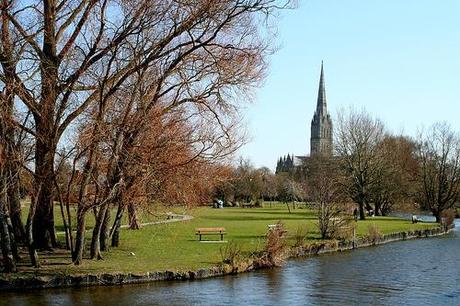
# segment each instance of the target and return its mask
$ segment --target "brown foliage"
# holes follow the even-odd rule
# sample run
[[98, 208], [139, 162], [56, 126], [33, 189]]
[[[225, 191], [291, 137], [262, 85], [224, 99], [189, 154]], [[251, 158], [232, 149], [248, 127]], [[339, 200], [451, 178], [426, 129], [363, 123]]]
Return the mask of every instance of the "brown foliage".
[[352, 241], [355, 231], [356, 227], [356, 223], [353, 218], [349, 217], [344, 217], [339, 220], [339, 222], [335, 227], [334, 225], [334, 230], [331, 234], [331, 238], [334, 239], [344, 241]]
[[308, 227], [305, 225], [301, 225], [299, 226], [298, 226], [294, 235], [294, 237], [295, 241], [294, 246], [299, 247], [303, 246], [305, 243], [307, 239], [308, 231]]
[[367, 237], [370, 241], [374, 244], [378, 243], [383, 237], [383, 235], [379, 228], [376, 224], [373, 223], [369, 225], [367, 231], [368, 232]]
[[445, 210], [453, 208], [457, 202], [460, 192], [460, 135], [452, 130], [450, 126], [446, 123], [437, 123], [431, 127], [428, 131], [419, 135], [417, 146], [417, 156], [420, 166], [418, 174], [418, 188], [419, 196], [423, 206], [431, 210], [437, 222], [440, 222], [440, 215]]
[[[239, 121], [236, 110], [242, 101], [251, 99], [251, 90], [263, 78], [266, 65], [265, 58], [271, 51], [268, 47], [268, 36], [260, 32], [270, 30], [265, 23], [276, 11], [288, 5], [277, 0], [223, 1], [165, 1], [136, 0], [132, 1], [65, 1], [58, 3], [54, 1], [6, 1], [2, 9], [2, 69], [0, 76], [9, 92], [14, 92], [20, 112], [27, 111], [24, 122], [19, 115], [14, 122], [34, 138], [36, 185], [42, 184], [35, 218], [34, 233], [36, 244], [46, 248], [54, 237], [53, 204], [54, 196], [55, 158], [62, 137], [72, 124], [83, 122], [86, 128], [81, 131], [80, 142], [93, 144], [77, 153], [82, 173], [78, 199], [87, 210], [89, 203], [100, 201], [95, 194], [104, 190], [103, 172], [99, 171], [102, 152], [112, 149], [114, 153], [111, 159], [115, 165], [106, 165], [107, 169], [131, 163], [122, 155], [133, 153], [133, 147], [138, 147], [142, 138], [138, 135], [145, 127], [151, 109], [160, 105], [159, 111], [163, 114], [179, 110], [193, 127], [203, 126], [212, 139], [198, 139], [194, 137], [196, 149], [199, 141], [205, 148], [203, 152], [229, 152], [234, 145], [231, 135], [238, 129]], [[125, 174], [113, 171], [108, 179], [111, 191]], [[118, 134], [114, 146], [103, 146], [103, 140], [112, 131]], [[121, 130], [105, 125], [109, 117], [118, 122]], [[131, 183], [127, 176], [124, 183], [128, 188]], [[88, 115], [94, 115], [93, 121], [88, 123]], [[183, 152], [190, 157], [197, 152]]]
[[446, 210], [441, 213], [441, 226], [447, 231], [451, 228], [454, 223], [456, 213], [454, 209], [448, 209], [450, 210]]
[[369, 205], [372, 198], [372, 193], [373, 187], [380, 174], [379, 171], [381, 169], [382, 161], [379, 149], [384, 136], [385, 130], [383, 123], [379, 120], [374, 118], [364, 111], [359, 111], [351, 110], [345, 114], [345, 112], [339, 113], [338, 120], [336, 126], [336, 137], [335, 142], [337, 155], [341, 163], [342, 168], [347, 180], [345, 180], [346, 189], [350, 198], [358, 205], [359, 209], [360, 219], [365, 219], [365, 214], [364, 209]]
[[263, 264], [268, 267], [272, 267], [281, 266], [284, 262], [286, 258], [287, 254], [286, 253], [287, 247], [285, 239], [286, 231], [283, 223], [280, 220], [273, 229], [272, 227], [267, 233], [266, 239], [266, 243], [263, 254], [261, 260]]
[[220, 247], [220, 252], [222, 263], [227, 264], [231, 264], [229, 265], [235, 266], [241, 258], [242, 254], [242, 250], [240, 245], [233, 241], [231, 241], [224, 247]]

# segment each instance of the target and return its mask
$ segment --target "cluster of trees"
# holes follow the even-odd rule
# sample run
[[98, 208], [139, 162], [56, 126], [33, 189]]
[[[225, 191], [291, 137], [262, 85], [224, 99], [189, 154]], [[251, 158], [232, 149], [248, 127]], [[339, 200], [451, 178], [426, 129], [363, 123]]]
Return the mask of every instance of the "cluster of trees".
[[221, 183], [216, 185], [215, 192], [216, 197], [223, 200], [229, 206], [234, 206], [238, 203], [248, 203], [250, 202], [259, 203], [259, 201], [281, 201], [286, 203], [305, 200], [304, 191], [304, 187], [302, 183], [294, 179], [291, 173], [286, 172], [282, 172], [275, 174], [267, 167], [255, 168], [250, 161], [244, 159], [240, 159], [236, 167], [229, 167], [226, 173], [226, 179]]
[[[457, 205], [460, 189], [459, 183], [460, 177], [459, 165], [460, 159], [460, 135], [452, 130], [447, 123], [436, 123], [426, 130], [420, 132], [416, 139], [400, 135], [393, 135], [386, 130], [382, 122], [363, 111], [350, 110], [339, 114], [336, 125], [335, 144], [335, 154], [331, 157], [321, 156], [310, 158], [303, 170], [309, 184], [311, 199], [318, 204], [318, 216], [323, 238], [330, 236], [336, 227], [327, 225], [332, 220], [339, 220], [337, 216], [350, 213], [347, 203], [355, 203], [361, 220], [366, 218], [366, 210], [376, 215], [386, 215], [393, 210], [420, 209], [431, 211], [437, 222], [441, 222], [443, 214]], [[320, 171], [314, 170], [319, 167]]]
[[351, 111], [340, 114], [338, 119], [335, 143], [337, 161], [342, 171], [344, 189], [348, 197], [358, 204], [360, 219], [365, 219], [365, 209], [372, 210], [377, 215], [385, 215], [398, 205], [407, 204], [431, 211], [439, 223], [443, 212], [456, 206], [460, 191], [459, 187], [460, 173], [459, 169], [460, 155], [460, 135], [452, 130], [447, 123], [436, 123], [426, 130], [421, 132], [415, 139], [400, 135], [396, 136], [389, 133], [380, 120], [374, 118], [364, 111]]
[[284, 202], [304, 201], [312, 203], [318, 207], [319, 226], [324, 238], [330, 237], [332, 233], [340, 224], [330, 224], [343, 219], [339, 216], [351, 215], [356, 207], [360, 219], [365, 219], [367, 214], [385, 215], [395, 210], [410, 210], [421, 209], [431, 211], [439, 223], [443, 213], [457, 205], [460, 193], [460, 135], [452, 130], [447, 123], [437, 123], [419, 133], [415, 139], [402, 135], [391, 134], [380, 120], [363, 111], [351, 110], [339, 113], [335, 127], [334, 152], [333, 156], [318, 155], [305, 158], [303, 165], [284, 168], [280, 166], [293, 161], [290, 156], [278, 160], [276, 175], [265, 168], [256, 169], [246, 161], [240, 162], [239, 166], [230, 173], [231, 178], [218, 195], [229, 201], [248, 201], [260, 199], [271, 200], [275, 199]]
[[277, 197], [277, 179], [270, 169], [265, 167], [259, 168], [254, 167], [249, 160], [239, 159], [237, 167], [228, 167], [227, 170], [226, 175], [220, 184], [216, 185], [215, 190], [215, 196], [224, 201], [225, 204], [229, 206], [237, 205], [237, 203], [246, 203], [263, 199], [268, 200], [275, 200]]
[[[73, 262], [80, 265], [85, 248], [85, 223], [90, 212], [97, 221], [91, 238], [91, 258], [99, 258], [109, 244], [118, 245], [120, 221], [125, 211], [129, 214], [131, 228], [139, 227], [136, 211], [140, 204], [155, 201], [182, 203], [198, 202], [207, 197], [221, 170], [217, 163], [238, 148], [243, 140], [240, 130], [239, 103], [251, 99], [251, 90], [264, 76], [266, 58], [272, 51], [269, 47], [270, 30], [277, 11], [288, 6], [290, 1], [265, 0], [183, 1], [171, 0], [156, 2], [145, 0], [124, 1], [102, 0], [61, 1], [53, 0], [18, 1], [2, 0], [0, 4], [1, 17], [0, 70], [0, 236], [4, 272], [14, 271], [18, 244], [28, 247], [33, 266], [40, 266], [36, 250], [58, 247], [54, 221], [55, 200], [59, 202], [65, 227], [67, 248], [71, 249]], [[31, 202], [26, 225], [21, 222], [21, 197], [26, 193], [30, 196]], [[77, 206], [77, 224], [71, 224], [69, 205]], [[117, 208], [116, 218], [110, 221], [110, 208]]]

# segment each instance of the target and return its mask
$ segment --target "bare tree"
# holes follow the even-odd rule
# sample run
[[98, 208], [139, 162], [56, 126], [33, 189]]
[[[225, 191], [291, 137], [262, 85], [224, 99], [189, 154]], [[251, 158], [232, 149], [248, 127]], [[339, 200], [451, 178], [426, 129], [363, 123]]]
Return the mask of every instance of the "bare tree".
[[[192, 26], [186, 34], [169, 46], [175, 50], [164, 54], [148, 65], [144, 66], [126, 79], [125, 84], [119, 86], [113, 96], [116, 102], [103, 117], [112, 118], [113, 122], [107, 122], [113, 132], [109, 137], [110, 161], [107, 166], [106, 180], [111, 191], [123, 179], [123, 187], [116, 198], [118, 211], [109, 235], [112, 239], [112, 245], [117, 245], [121, 217], [127, 207], [132, 227], [138, 227], [136, 215], [136, 207], [127, 197], [140, 179], [138, 173], [132, 171], [135, 164], [144, 165], [149, 163], [139, 162], [139, 145], [146, 141], [145, 133], [163, 125], [155, 125], [155, 121], [170, 123], [168, 116], [178, 119], [184, 126], [188, 126], [186, 144], [193, 149], [187, 157], [190, 162], [199, 158], [209, 159], [224, 156], [234, 151], [240, 144], [235, 131], [238, 131], [238, 106], [242, 97], [250, 98], [250, 90], [263, 76], [265, 65], [263, 59], [268, 50], [266, 43], [257, 37], [257, 20], [253, 15], [258, 12], [269, 14], [276, 7], [272, 1], [237, 2], [231, 1], [219, 4], [207, 1], [199, 23]], [[191, 4], [184, 3], [178, 9], [188, 12]], [[160, 138], [154, 146], [161, 146]], [[108, 214], [97, 214], [108, 218]], [[108, 224], [104, 221], [97, 224]], [[84, 218], [83, 211], [80, 218]]]
[[460, 190], [460, 138], [458, 134], [452, 130], [447, 123], [435, 123], [428, 131], [419, 133], [417, 145], [417, 155], [420, 165], [420, 171], [418, 175], [419, 185], [419, 194], [423, 205], [429, 208], [435, 217], [437, 222], [441, 222], [441, 213], [446, 210], [453, 207], [457, 201]]
[[[31, 119], [23, 123], [16, 120], [15, 124], [35, 138], [34, 172], [36, 184], [41, 186], [36, 211], [33, 224], [34, 241], [37, 246], [43, 248], [56, 245], [53, 210], [54, 190], [55, 164], [55, 157], [63, 135], [74, 122], [93, 105], [116, 94], [122, 85], [126, 85], [134, 74], [143, 71], [154, 77], [148, 87], [146, 99], [156, 102], [168, 100], [174, 106], [193, 103], [198, 111], [211, 107], [210, 113], [224, 113], [234, 106], [225, 102], [230, 96], [234, 97], [255, 85], [264, 73], [264, 55], [270, 53], [263, 35], [259, 33], [258, 24], [266, 21], [273, 12], [288, 4], [274, 0], [178, 1], [172, 0], [154, 4], [148, 0], [120, 1], [101, 0], [73, 1], [37, 0], [24, 2], [3, 0], [2, 5], [2, 21], [17, 34], [9, 45], [16, 48], [16, 69], [1, 69], [0, 81], [4, 87], [12, 89], [17, 96], [18, 110], [27, 110], [32, 114]], [[142, 108], [137, 116], [143, 116]]]
[[233, 182], [234, 186], [235, 198], [239, 201], [249, 202], [252, 200], [256, 200], [260, 198], [262, 190], [261, 187], [261, 180], [256, 170], [249, 160], [240, 158], [238, 164], [238, 166], [235, 170], [235, 177]]
[[322, 238], [325, 239], [335, 238], [337, 234], [346, 223], [348, 216], [345, 215], [347, 211], [345, 203], [346, 198], [343, 186], [343, 179], [340, 174], [339, 167], [335, 158], [322, 155], [317, 155], [309, 159], [305, 164], [306, 185], [308, 189], [309, 198], [314, 202], [317, 207], [318, 227]]
[[268, 168], [266, 167], [262, 167], [257, 170], [260, 178], [261, 184], [261, 195], [264, 200], [268, 200], [273, 201], [277, 197], [276, 178], [275, 174]]
[[[3, 257], [3, 261], [4, 271], [8, 273], [16, 271], [16, 265], [15, 260], [13, 257], [12, 241], [11, 240], [12, 236], [10, 232], [8, 225], [7, 204], [7, 186], [5, 161], [4, 148], [0, 143], [0, 246], [2, 253]], [[1, 144], [4, 138], [0, 133]], [[1, 133], [1, 127], [0, 130]]]
[[379, 152], [379, 148], [384, 136], [384, 127], [382, 122], [377, 119], [372, 118], [369, 114], [364, 111], [357, 112], [353, 109], [346, 113], [342, 111], [338, 116], [335, 133], [335, 149], [337, 156], [340, 160], [341, 166], [347, 178], [346, 183], [347, 191], [351, 199], [357, 203], [359, 207], [360, 219], [364, 221], [365, 217], [364, 209], [369, 207], [372, 194], [372, 188], [375, 184], [379, 176], [378, 172], [382, 162]]
[[415, 156], [415, 143], [409, 139], [403, 136], [394, 136], [387, 134], [380, 145], [379, 154], [382, 161], [377, 170], [377, 178], [375, 183], [372, 188], [372, 200], [375, 208], [374, 210], [376, 215], [386, 215], [399, 205], [409, 202], [413, 202], [415, 191], [415, 177], [418, 170], [418, 163]]
[[4, 259], [5, 272], [11, 272], [15, 270], [15, 266], [14, 257], [18, 258], [16, 242], [25, 242], [25, 230], [21, 218], [21, 209], [19, 191], [19, 176], [21, 164], [21, 158], [19, 144], [20, 143], [14, 120], [14, 105], [15, 97], [14, 88], [12, 84], [14, 80], [14, 72], [16, 69], [18, 55], [14, 47], [14, 33], [11, 33], [10, 24], [6, 17], [9, 11], [10, 1], [2, 0], [0, 3], [1, 17], [0, 32], [0, 66], [1, 70], [0, 79], [0, 176], [0, 226], [1, 246]]
[[300, 182], [296, 181], [289, 173], [280, 173], [276, 175], [277, 185], [277, 191], [278, 199], [282, 202], [286, 204], [289, 213], [291, 213], [291, 208], [288, 203], [295, 203], [295, 201], [301, 201], [304, 197], [304, 191]]

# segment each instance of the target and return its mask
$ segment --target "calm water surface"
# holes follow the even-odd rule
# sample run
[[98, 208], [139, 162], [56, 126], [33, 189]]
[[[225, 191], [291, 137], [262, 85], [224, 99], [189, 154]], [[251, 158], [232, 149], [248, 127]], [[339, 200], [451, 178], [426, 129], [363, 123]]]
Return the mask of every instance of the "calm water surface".
[[169, 282], [119, 287], [107, 287], [37, 291], [11, 294], [0, 294], [0, 305], [125, 305], [129, 306], [142, 305], [236, 305], [240, 304], [263, 305], [329, 305], [334, 304], [353, 305], [357, 304], [370, 305], [396, 305], [402, 303], [406, 305], [460, 305], [460, 221], [456, 220], [457, 227], [453, 233], [443, 237], [399, 242], [342, 253], [290, 261], [282, 268], [205, 280], [188, 282]]

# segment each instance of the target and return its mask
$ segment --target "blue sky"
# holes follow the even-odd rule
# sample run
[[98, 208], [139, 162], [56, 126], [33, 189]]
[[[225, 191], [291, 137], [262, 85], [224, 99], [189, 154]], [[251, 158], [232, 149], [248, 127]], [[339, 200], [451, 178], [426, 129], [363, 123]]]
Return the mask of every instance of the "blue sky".
[[258, 88], [255, 103], [247, 108], [245, 116], [251, 141], [239, 151], [240, 155], [251, 160], [255, 166], [267, 166], [273, 170], [278, 156], [290, 153], [303, 156], [309, 152], [310, 122], [315, 108], [321, 61], [324, 59], [326, 87], [329, 111], [334, 118], [338, 110], [349, 107], [362, 108], [383, 120], [391, 131], [414, 136], [419, 127], [428, 126], [437, 121], [448, 121], [456, 130], [460, 130], [460, 1], [456, 0], [349, 0], [300, 0], [298, 9], [283, 12], [279, 21], [277, 41], [281, 49], [270, 58], [270, 67], [268, 76], [262, 87]]

